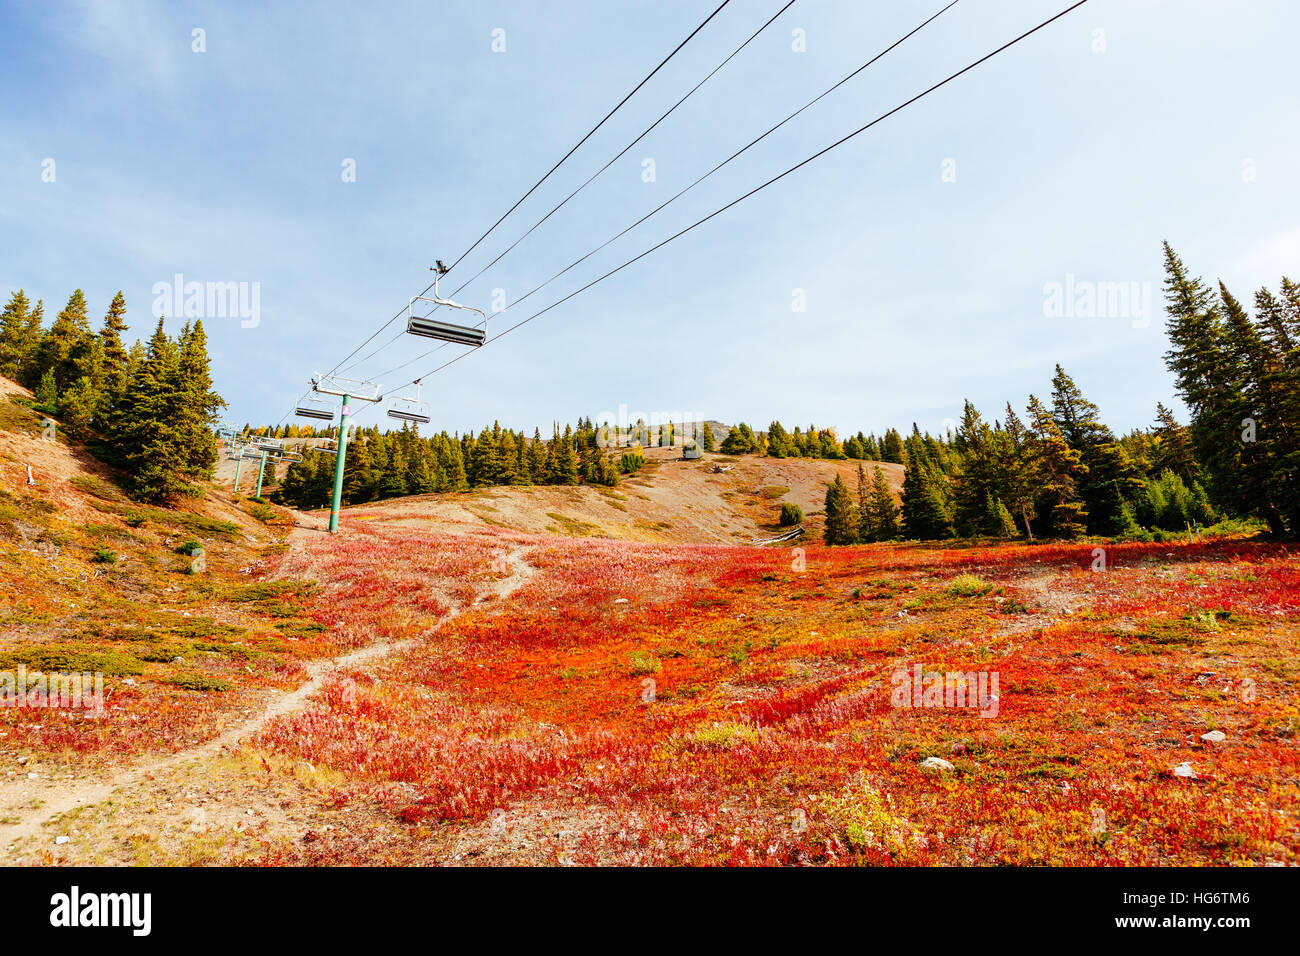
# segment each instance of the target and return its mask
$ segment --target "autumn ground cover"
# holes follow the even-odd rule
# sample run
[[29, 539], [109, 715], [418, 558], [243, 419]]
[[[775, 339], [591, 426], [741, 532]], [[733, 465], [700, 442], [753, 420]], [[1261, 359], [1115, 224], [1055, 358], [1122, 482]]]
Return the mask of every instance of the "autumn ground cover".
[[[323, 534], [319, 520], [214, 490], [190, 508], [149, 509], [131, 503], [66, 442], [41, 443], [37, 418], [14, 406], [0, 428], [0, 670], [96, 670], [105, 673], [106, 713], [94, 719], [59, 709], [0, 708], [0, 847], [9, 863], [1120, 864], [1296, 862], [1299, 564], [1288, 546], [1229, 540], [1198, 544], [883, 545], [799, 549], [632, 542], [461, 525], [451, 534], [410, 502], [348, 509], [343, 536]], [[920, 664], [923, 675], [982, 674], [993, 697], [910, 707], [896, 676]]]
[[[292, 792], [319, 805], [321, 828], [230, 848], [235, 857], [250, 862], [1125, 864], [1297, 862], [1296, 615], [1300, 589], [1295, 558], [1283, 547], [1237, 542], [1107, 546], [1101, 571], [1092, 545], [966, 547], [878, 546], [801, 552], [695, 546], [658, 546], [485, 532], [451, 542], [404, 528], [389, 538], [377, 520], [370, 530], [393, 556], [516, 550], [535, 571], [508, 599], [481, 601], [374, 668], [337, 674], [310, 709], [269, 722], [254, 742], [267, 769], [308, 766], [328, 780]], [[891, 697], [897, 671], [919, 664], [928, 671], [997, 674], [995, 715], [969, 707], [899, 707]], [[922, 766], [932, 756], [952, 765]]]

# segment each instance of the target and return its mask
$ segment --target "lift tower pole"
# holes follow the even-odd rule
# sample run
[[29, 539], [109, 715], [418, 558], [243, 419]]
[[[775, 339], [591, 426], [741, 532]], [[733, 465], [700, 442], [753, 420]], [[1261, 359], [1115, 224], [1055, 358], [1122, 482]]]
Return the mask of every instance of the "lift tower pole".
[[337, 442], [337, 450], [331, 507], [329, 519], [329, 532], [335, 535], [338, 531], [338, 524], [344, 479], [346, 450], [350, 411], [349, 403], [350, 395], [344, 394], [342, 398], [341, 414]]
[[373, 403], [383, 402], [382, 386], [376, 383], [351, 380], [329, 375], [317, 375], [312, 380], [312, 389], [316, 394], [340, 396], [342, 400], [338, 435], [334, 481], [329, 520], [329, 533], [337, 534], [345, 470], [345, 457], [351, 411], [350, 402], [354, 400]]
[[264, 471], [268, 456], [268, 452], [264, 449], [261, 454], [255, 493], [255, 497], [261, 498]]

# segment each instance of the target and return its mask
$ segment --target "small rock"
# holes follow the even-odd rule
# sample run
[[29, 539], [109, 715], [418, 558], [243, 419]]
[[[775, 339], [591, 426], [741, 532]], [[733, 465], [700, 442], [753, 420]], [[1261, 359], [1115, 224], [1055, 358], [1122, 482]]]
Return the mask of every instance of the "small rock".
[[1191, 766], [1189, 762], [1184, 762], [1173, 768], [1172, 773], [1176, 777], [1192, 779], [1196, 779], [1198, 775]]
[[313, 764], [304, 760], [299, 760], [294, 766], [295, 773], [310, 775], [314, 775], [316, 771]]
[[623, 604], [630, 603], [629, 599], [623, 598], [618, 598], [613, 601], [614, 604]]
[[1211, 744], [1216, 744], [1224, 742], [1227, 738], [1223, 732], [1217, 730], [1206, 733], [1200, 736], [1201, 741]]
[[62, 845], [67, 844], [71, 839], [65, 835], [61, 835], [56, 837], [54, 841], [56, 845]]
[[941, 773], [951, 771], [955, 769], [954, 765], [950, 762], [939, 757], [931, 756], [922, 761], [919, 766], [922, 770], [929, 771], [933, 771]]
[[185, 664], [186, 662], [184, 657], [180, 656], [175, 656], [172, 661], [173, 664]]

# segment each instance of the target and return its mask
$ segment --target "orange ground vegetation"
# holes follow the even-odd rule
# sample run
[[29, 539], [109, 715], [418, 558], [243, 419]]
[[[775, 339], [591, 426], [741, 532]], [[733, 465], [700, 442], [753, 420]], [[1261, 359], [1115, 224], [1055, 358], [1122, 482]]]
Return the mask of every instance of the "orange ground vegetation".
[[[1093, 545], [962, 547], [882, 546], [798, 551], [702, 546], [661, 546], [500, 533], [442, 536], [365, 521], [342, 549], [323, 541], [308, 548], [319, 580], [345, 582], [347, 597], [325, 590], [316, 595], [318, 620], [337, 617], [349, 634], [414, 634], [436, 609], [422, 583], [502, 573], [504, 553], [517, 551], [535, 573], [505, 599], [482, 599], [375, 668], [338, 675], [311, 709], [270, 722], [255, 742], [269, 754], [304, 759], [342, 774], [325, 803], [401, 820], [408, 837], [379, 845], [346, 828], [253, 855], [256, 862], [437, 862], [458, 845], [489, 862], [611, 863], [1136, 864], [1297, 862], [1297, 629], [1300, 571], [1286, 548], [1246, 543], [1107, 546], [1105, 571], [1095, 571]], [[896, 673], [919, 663], [927, 671], [997, 674], [996, 716], [969, 707], [901, 708], [890, 702]], [[925, 769], [928, 757], [943, 758], [952, 769]], [[1227, 735], [1221, 744], [1200, 739], [1214, 729]]]

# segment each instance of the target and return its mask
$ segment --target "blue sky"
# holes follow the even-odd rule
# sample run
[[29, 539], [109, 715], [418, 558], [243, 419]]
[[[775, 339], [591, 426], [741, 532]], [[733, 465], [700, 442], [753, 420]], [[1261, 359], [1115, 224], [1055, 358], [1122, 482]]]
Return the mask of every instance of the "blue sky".
[[[883, 431], [890, 424], [939, 431], [969, 397], [989, 416], [1047, 390], [1054, 363], [1061, 362], [1117, 429], [1146, 425], [1174, 392], [1164, 363], [1160, 240], [1169, 238], [1194, 271], [1226, 280], [1241, 298], [1300, 269], [1300, 114], [1293, 49], [1300, 9], [1284, 0], [1094, 0], [1041, 33], [568, 303], [424, 381], [437, 427], [475, 429], [492, 420], [527, 429], [619, 409], [697, 412], [714, 419]], [[0, 4], [0, 293], [23, 288], [52, 314], [81, 286], [98, 321], [115, 290], [125, 291], [133, 335], [151, 331], [155, 283], [172, 280], [258, 283], [261, 321], [250, 329], [235, 318], [208, 318], [214, 376], [234, 421], [279, 422], [315, 371], [329, 369], [427, 285], [433, 259], [454, 260], [716, 6], [718, 0], [497, 0], [356, 4], [98, 2]], [[943, 6], [942, 0], [800, 0], [657, 129], [457, 299], [487, 309], [499, 288], [509, 302], [639, 217]], [[934, 24], [681, 200], [489, 326], [498, 331], [600, 275], [1063, 8], [1068, 0], [963, 0]], [[444, 294], [470, 277], [627, 143], [784, 4], [784, 0], [735, 0], [447, 279]], [[1046, 316], [1045, 286], [1074, 281], [1152, 284], [1155, 316]], [[402, 337], [355, 373], [375, 377], [430, 349], [429, 342]], [[378, 379], [392, 389], [460, 351], [452, 347]], [[203, 29], [206, 52], [192, 51], [194, 29]], [[495, 29], [505, 30], [505, 52], [492, 51]], [[354, 159], [355, 183], [340, 173]]]

